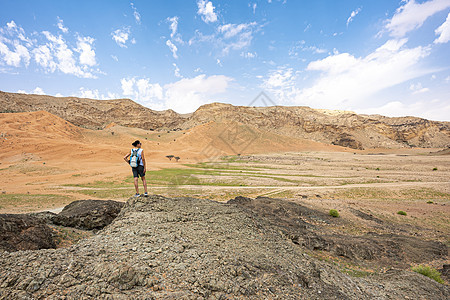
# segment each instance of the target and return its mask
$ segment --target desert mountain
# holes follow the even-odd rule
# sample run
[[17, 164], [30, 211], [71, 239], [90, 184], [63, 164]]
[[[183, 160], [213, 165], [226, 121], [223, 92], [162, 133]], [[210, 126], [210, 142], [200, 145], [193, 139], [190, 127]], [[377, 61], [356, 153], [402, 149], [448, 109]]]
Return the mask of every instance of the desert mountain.
[[188, 130], [201, 125], [214, 123], [219, 125], [210, 127], [229, 127], [229, 123], [238, 124], [233, 126], [244, 126], [247, 132], [263, 131], [282, 136], [331, 144], [357, 149], [374, 148], [393, 148], [412, 147], [441, 148], [450, 147], [450, 122], [432, 121], [415, 117], [399, 117], [395, 118], [376, 115], [361, 115], [347, 111], [336, 111], [317, 109], [306, 107], [285, 107], [281, 106], [259, 107], [234, 106], [229, 104], [215, 103], [203, 105], [192, 114], [187, 116], [179, 114], [171, 110], [159, 112], [144, 107], [128, 99], [106, 100], [81, 99], [73, 97], [60, 98], [49, 96], [20, 94], [0, 92], [0, 112], [26, 112], [44, 110], [56, 115], [78, 126], [93, 129], [105, 128], [112, 123], [123, 126], [140, 128], [148, 130], [157, 129]]
[[0, 112], [22, 112], [45, 111], [49, 112], [74, 124], [75, 125], [91, 129], [100, 129], [105, 127], [112, 123], [129, 127], [136, 127], [149, 130], [163, 127], [172, 128], [176, 127], [185, 120], [183, 117], [172, 110], [160, 111], [155, 111], [142, 106], [129, 99], [103, 100], [96, 100], [83, 98], [69, 97], [55, 97], [44, 95], [33, 95], [0, 92]]

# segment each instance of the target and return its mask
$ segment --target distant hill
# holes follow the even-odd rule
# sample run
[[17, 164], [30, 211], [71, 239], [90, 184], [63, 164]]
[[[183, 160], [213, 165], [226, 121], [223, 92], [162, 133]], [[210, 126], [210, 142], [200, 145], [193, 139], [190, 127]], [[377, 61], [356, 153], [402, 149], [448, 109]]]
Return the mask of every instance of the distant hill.
[[119, 125], [130, 127], [136, 127], [150, 130], [165, 127], [170, 128], [174, 128], [185, 121], [183, 117], [172, 110], [159, 111], [155, 111], [145, 107], [129, 99], [103, 100], [96, 100], [83, 98], [69, 97], [56, 97], [44, 95], [32, 95], [26, 94], [8, 93], [0, 91], [0, 112], [21, 112], [46, 111], [66, 120], [78, 126], [91, 129], [101, 129], [112, 123]]
[[203, 124], [214, 123], [218, 125], [209, 127], [218, 132], [217, 126], [221, 126], [225, 129], [231, 123], [246, 126], [252, 131], [256, 130], [272, 133], [283, 136], [297, 138], [356, 149], [417, 147], [432, 148], [450, 148], [450, 122], [444, 122], [432, 121], [416, 117], [400, 117], [394, 118], [377, 115], [362, 115], [347, 111], [337, 111], [287, 106], [259, 107], [234, 106], [229, 104], [215, 103], [204, 105], [199, 108], [192, 114], [182, 115], [170, 110], [158, 112], [144, 107], [129, 99], [107, 100], [97, 100], [68, 97], [61, 98], [48, 96], [20, 94], [0, 92], [0, 112], [26, 112], [44, 110], [56, 115], [78, 126], [93, 129], [101, 129], [112, 123], [123, 126], [140, 128], [149, 130], [156, 129], [187, 130]]

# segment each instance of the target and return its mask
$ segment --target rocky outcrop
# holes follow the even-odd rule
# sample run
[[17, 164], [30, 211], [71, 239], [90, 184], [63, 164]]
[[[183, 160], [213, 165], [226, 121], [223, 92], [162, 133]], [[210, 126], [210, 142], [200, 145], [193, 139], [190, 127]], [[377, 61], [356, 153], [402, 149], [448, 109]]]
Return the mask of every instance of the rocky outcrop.
[[[253, 199], [242, 197], [238, 197], [228, 202], [247, 209], [270, 222], [273, 227], [277, 228], [296, 244], [313, 251], [328, 251], [331, 255], [342, 257], [357, 263], [374, 266], [395, 266], [407, 268], [413, 263], [418, 264], [441, 259], [445, 260], [448, 256], [448, 249], [446, 245], [440, 242], [420, 239], [413, 236], [394, 234], [382, 234], [370, 233], [358, 236], [353, 236], [331, 231], [320, 224], [329, 224], [337, 226], [345, 226], [346, 221], [334, 218], [328, 215], [293, 202], [265, 197], [260, 197]], [[380, 224], [381, 220], [358, 211], [358, 216], [368, 219]]]
[[160, 128], [176, 128], [184, 121], [183, 117], [172, 110], [159, 111], [155, 111], [145, 107], [129, 99], [103, 100], [96, 100], [83, 98], [69, 97], [55, 97], [44, 95], [34, 95], [0, 92], [0, 102], [1, 112], [22, 112], [47, 111], [78, 126], [91, 129], [101, 129], [113, 122], [119, 125], [130, 127], [136, 127], [150, 130]]
[[304, 139], [356, 149], [377, 148], [397, 148], [410, 147], [443, 148], [450, 147], [450, 122], [432, 121], [415, 117], [399, 117], [393, 118], [376, 115], [359, 115], [350, 111], [338, 111], [288, 106], [257, 107], [235, 106], [229, 104], [215, 103], [204, 105], [199, 108], [192, 114], [182, 115], [171, 110], [161, 111], [154, 111], [138, 104], [129, 99], [103, 100], [82, 99], [73, 97], [62, 98], [40, 95], [31, 95], [0, 92], [0, 106], [3, 112], [27, 112], [44, 110], [60, 117], [78, 126], [94, 129], [104, 128], [114, 122], [114, 124], [151, 130], [157, 129], [174, 130], [190, 129], [199, 125], [215, 122], [226, 128], [227, 124], [235, 123], [285, 136]]
[[0, 251], [7, 251], [30, 250], [55, 248], [56, 246], [53, 240], [52, 231], [45, 223], [43, 220], [32, 216], [23, 214], [19, 215], [7, 214], [0, 214]]
[[124, 205], [123, 202], [108, 200], [79, 200], [71, 203], [63, 208], [63, 209], [59, 214], [52, 217], [51, 220], [54, 224], [67, 227], [71, 227], [88, 230], [97, 229], [101, 229], [110, 224], [117, 216]]
[[228, 299], [394, 299], [407, 298], [416, 299], [418, 295], [424, 299], [447, 299], [450, 295], [449, 288], [426, 277], [409, 271], [394, 271], [372, 277], [354, 278], [340, 272], [333, 265], [313, 259], [262, 216], [236, 204], [226, 204], [191, 198], [167, 198], [159, 196], [153, 196], [146, 198], [131, 198], [114, 222], [94, 236], [66, 249], [8, 253], [0, 257], [0, 299], [37, 299], [41, 298], [60, 299]]

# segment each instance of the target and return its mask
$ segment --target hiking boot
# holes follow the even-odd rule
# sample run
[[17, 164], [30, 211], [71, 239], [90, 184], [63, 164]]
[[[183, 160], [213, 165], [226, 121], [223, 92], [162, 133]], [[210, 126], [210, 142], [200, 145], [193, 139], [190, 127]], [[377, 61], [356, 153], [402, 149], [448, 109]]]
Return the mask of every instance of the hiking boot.
[[146, 191], [144, 194], [144, 197], [148, 197], [148, 193]]
[[140, 195], [141, 194], [137, 193], [133, 196], [138, 197], [140, 197]]

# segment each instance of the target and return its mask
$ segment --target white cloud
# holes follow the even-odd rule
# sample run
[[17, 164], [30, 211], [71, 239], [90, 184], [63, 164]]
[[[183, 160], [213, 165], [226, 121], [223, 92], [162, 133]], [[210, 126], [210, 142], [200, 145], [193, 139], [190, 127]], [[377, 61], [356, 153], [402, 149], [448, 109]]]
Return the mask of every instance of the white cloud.
[[92, 66], [96, 65], [96, 61], [95, 52], [92, 48], [93, 42], [95, 41], [93, 38], [89, 37], [78, 37], [77, 46], [78, 46], [77, 50], [80, 54], [79, 60], [82, 65], [85, 65]]
[[169, 25], [171, 32], [170, 37], [173, 38], [177, 32], [178, 24], [178, 18], [179, 17], [175, 16], [171, 18], [167, 18], [167, 21], [170, 22], [170, 27]]
[[0, 64], [5, 64], [9, 66], [20, 67], [22, 64], [27, 67], [30, 64], [31, 56], [27, 47], [33, 46], [31, 40], [27, 38], [26, 39], [24, 30], [13, 21], [9, 21], [6, 26], [0, 29]]
[[222, 25], [218, 27], [218, 31], [221, 35], [216, 41], [217, 44], [222, 46], [222, 50], [223, 54], [228, 54], [230, 50], [240, 50], [249, 46], [253, 39], [253, 31], [257, 26], [257, 22], [250, 22], [252, 23], [232, 24], [228, 24]]
[[239, 55], [242, 57], [249, 58], [255, 58], [257, 57], [257, 53], [255, 52], [243, 52]]
[[414, 0], [410, 0], [396, 10], [396, 12], [392, 18], [386, 23], [385, 29], [390, 32], [390, 35], [394, 37], [403, 37], [409, 32], [418, 28], [422, 26], [426, 19], [438, 12], [446, 9], [450, 7], [450, 0], [430, 0], [422, 3], [418, 3]]
[[81, 98], [95, 99], [99, 100], [103, 100], [118, 99], [120, 95], [113, 93], [109, 92], [108, 91], [106, 95], [100, 93], [97, 88], [92, 90], [82, 87], [81, 87], [78, 92], [73, 95], [73, 96]]
[[215, 7], [213, 5], [211, 1], [202, 0], [198, 0], [197, 3], [198, 9], [197, 13], [201, 16], [202, 20], [206, 23], [210, 23], [218, 21], [217, 20], [217, 15], [214, 11]]
[[167, 39], [166, 44], [169, 48], [171, 50], [172, 54], [175, 59], [178, 59], [178, 57], [177, 53], [178, 49], [175, 44], [172, 44], [174, 43], [170, 40], [168, 40]]
[[430, 106], [430, 101], [420, 101], [412, 103], [406, 103], [398, 101], [392, 101], [379, 107], [374, 107], [366, 109], [358, 109], [354, 110], [358, 113], [367, 114], [379, 114], [387, 116], [395, 117], [408, 116], [413, 116], [420, 117], [432, 120], [446, 121], [450, 121], [450, 105], [447, 101], [443, 101], [435, 99]]
[[412, 94], [415, 94], [427, 92], [429, 91], [429, 88], [424, 88], [420, 82], [416, 84], [412, 83], [410, 84], [409, 88], [412, 92]]
[[134, 78], [128, 79], [125, 78], [121, 79], [121, 83], [123, 95], [127, 96], [131, 96], [139, 102], [147, 102], [153, 100], [161, 100], [163, 96], [163, 92], [162, 88], [158, 83], [152, 84], [148, 78], [138, 79]]
[[[97, 78], [87, 66], [93, 62], [95, 63], [95, 52], [86, 48], [80, 50], [77, 48], [71, 50], [64, 39], [60, 36], [57, 37], [45, 30], [42, 34], [47, 38], [48, 42], [45, 46], [36, 48], [33, 52], [35, 55], [35, 61], [47, 71], [54, 72], [56, 68], [66, 74], [71, 74], [78, 77], [89, 78]], [[75, 62], [74, 51], [80, 52], [80, 62], [86, 65], [86, 67], [82, 67]], [[93, 43], [94, 40], [88, 37], [86, 41], [85, 38], [81, 38], [82, 43]], [[48, 49], [50, 52], [50, 57], [48, 54]]]
[[42, 88], [38, 87], [36, 87], [32, 92], [32, 94], [42, 95], [46, 95], [45, 94]]
[[5, 64], [10, 66], [19, 67], [23, 61], [24, 66], [29, 66], [30, 59], [31, 57], [27, 48], [20, 44], [16, 41], [11, 41], [4, 39], [2, 40], [7, 41], [11, 43], [14, 48], [11, 51], [5, 43], [0, 40], [0, 58]]
[[118, 57], [114, 55], [111, 55], [111, 58], [117, 62], [118, 62]]
[[224, 93], [232, 80], [231, 78], [223, 75], [215, 75], [207, 77], [204, 73], [193, 78], [184, 78], [172, 83], [167, 84], [163, 86], [157, 83], [151, 83], [148, 78], [143, 78], [139, 79], [133, 78], [129, 79], [123, 78], [121, 81], [123, 95], [132, 97], [142, 104], [154, 109], [173, 109], [181, 113], [192, 112], [203, 104], [212, 102], [214, 96]]
[[134, 5], [133, 1], [132, 3], [131, 1], [131, 6], [133, 10], [133, 14], [135, 18], [135, 20], [137, 24], [141, 24], [141, 17], [139, 13]]
[[180, 113], [185, 113], [192, 112], [200, 106], [204, 104], [212, 102], [212, 97], [219, 94], [224, 93], [227, 89], [232, 79], [223, 75], [215, 75], [207, 77], [204, 73], [193, 78], [185, 78], [178, 81], [164, 86], [165, 94], [165, 106], [174, 110]]
[[58, 23], [57, 24], [58, 28], [64, 33], [67, 33], [68, 32], [68, 28], [66, 27], [64, 27], [63, 20], [59, 18], [59, 15], [57, 18]]
[[252, 4], [253, 14], [255, 14], [257, 6], [257, 3], [254, 3]]
[[53, 72], [56, 70], [57, 66], [53, 59], [53, 55], [51, 51], [48, 46], [44, 45], [41, 45], [34, 49], [33, 49], [32, 53], [34, 54], [34, 58], [36, 63], [41, 66], [45, 69], [51, 72]]
[[184, 77], [180, 74], [180, 70], [178, 66], [174, 63], [173, 64], [174, 68], [175, 66], [174, 75], [179, 78], [183, 78]]
[[300, 88], [295, 83], [296, 75], [290, 68], [277, 70], [269, 74], [263, 85], [271, 92], [282, 98], [277, 100], [303, 105], [334, 109], [353, 109], [366, 105], [374, 94], [385, 89], [432, 72], [432, 70], [428, 70], [418, 67], [418, 62], [423, 58], [429, 55], [430, 49], [426, 47], [418, 47], [410, 49], [405, 47], [406, 39], [389, 41], [365, 57], [355, 57], [348, 53], [335, 53], [323, 59], [310, 62], [306, 69], [307, 75], [318, 75], [309, 87]]
[[45, 93], [42, 88], [38, 87], [36, 87], [33, 91], [29, 92], [27, 92], [24, 90], [18, 90], [17, 93], [26, 94], [32, 94], [41, 95], [45, 95]]
[[439, 27], [435, 30], [435, 34], [440, 36], [438, 38], [434, 40], [434, 43], [448, 43], [446, 42], [450, 41], [450, 12], [447, 17], [445, 22]]
[[354, 18], [361, 10], [361, 8], [357, 8], [356, 10], [352, 11], [350, 16], [347, 20], [347, 24], [346, 22], [347, 26], [348, 26], [350, 22], [352, 22]]
[[128, 27], [123, 27], [122, 29], [118, 29], [114, 31], [111, 33], [112, 37], [112, 38], [120, 47], [127, 48], [127, 46], [126, 44], [129, 39], [130, 33], [130, 28]]

